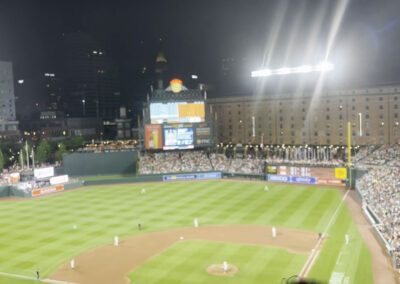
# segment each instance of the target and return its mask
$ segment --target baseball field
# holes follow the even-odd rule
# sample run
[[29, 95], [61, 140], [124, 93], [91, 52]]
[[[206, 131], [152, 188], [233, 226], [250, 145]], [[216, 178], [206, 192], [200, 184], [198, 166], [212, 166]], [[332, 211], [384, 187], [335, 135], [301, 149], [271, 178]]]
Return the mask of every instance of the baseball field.
[[[209, 181], [111, 185], [88, 187], [36, 199], [0, 202], [0, 283], [36, 283], [36, 270], [40, 271], [41, 279], [53, 279], [78, 283], [129, 283], [158, 283], [280, 283], [283, 278], [300, 275], [325, 282], [338, 283], [373, 283], [371, 256], [346, 206], [342, 201], [345, 192], [332, 188], [295, 185], [269, 184], [269, 191], [264, 191], [264, 184], [259, 182], [225, 181]], [[229, 265], [229, 271], [220, 270], [225, 260]], [[75, 259], [75, 270], [69, 267], [70, 259]], [[272, 226], [276, 227], [277, 235], [274, 239], [271, 232]], [[113, 245], [115, 235], [119, 237], [119, 246]], [[192, 221], [198, 219], [199, 227], [195, 228]], [[144, 187], [147, 193], [140, 193]], [[318, 233], [324, 233], [320, 240]], [[345, 234], [350, 237], [346, 243]]]

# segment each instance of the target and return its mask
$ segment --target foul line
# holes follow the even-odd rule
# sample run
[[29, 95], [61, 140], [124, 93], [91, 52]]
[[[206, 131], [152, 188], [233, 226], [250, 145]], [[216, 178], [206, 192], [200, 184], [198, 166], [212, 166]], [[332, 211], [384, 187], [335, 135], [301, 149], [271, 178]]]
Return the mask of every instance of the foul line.
[[323, 233], [321, 238], [320, 238], [315, 246], [312, 250], [310, 255], [302, 269], [299, 275], [299, 279], [307, 277], [308, 274], [310, 270], [313, 265], [315, 260], [319, 254], [320, 251], [316, 249], [319, 247], [319, 246], [323, 238], [329, 229], [332, 223], [335, 219], [338, 212], [347, 196], [348, 196], [349, 190], [347, 190], [340, 203], [337, 207], [335, 211], [325, 229]]
[[78, 283], [62, 281], [58, 280], [50, 279], [43, 279], [37, 280], [37, 278], [28, 276], [15, 274], [3, 272], [0, 272], [0, 276], [1, 275], [14, 278], [24, 279], [38, 281], [46, 283], [61, 284], [76, 284]]

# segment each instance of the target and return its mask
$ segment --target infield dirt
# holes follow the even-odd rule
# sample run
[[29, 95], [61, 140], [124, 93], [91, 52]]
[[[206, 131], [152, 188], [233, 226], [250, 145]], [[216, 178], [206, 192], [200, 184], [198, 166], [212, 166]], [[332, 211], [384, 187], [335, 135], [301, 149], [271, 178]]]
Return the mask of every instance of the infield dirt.
[[[80, 255], [75, 258], [75, 269], [71, 270], [69, 262], [63, 264], [49, 276], [49, 278], [78, 283], [99, 283], [130, 283], [130, 280], [125, 276], [130, 272], [167, 249], [172, 245], [177, 242], [197, 240], [234, 243], [262, 246], [285, 248], [290, 252], [304, 254], [309, 254], [316, 244], [318, 240], [318, 233], [311, 232], [287, 228], [277, 228], [277, 238], [272, 238], [271, 227], [267, 226], [237, 225], [216, 225], [212, 226], [188, 227], [169, 230], [146, 233], [144, 232], [138, 235], [121, 240], [117, 248], [111, 243], [94, 249]], [[183, 236], [183, 241], [179, 238]]]

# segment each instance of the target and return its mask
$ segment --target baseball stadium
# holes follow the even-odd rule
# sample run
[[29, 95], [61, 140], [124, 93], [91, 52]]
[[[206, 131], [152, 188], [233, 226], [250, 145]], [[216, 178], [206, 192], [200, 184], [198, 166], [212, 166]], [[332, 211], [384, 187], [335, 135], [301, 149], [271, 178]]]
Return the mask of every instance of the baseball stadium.
[[[268, 143], [262, 135], [257, 143], [256, 119], [251, 110], [265, 103], [280, 107], [279, 101], [242, 101], [242, 109], [247, 109], [247, 117], [243, 119], [250, 132], [249, 143], [216, 143], [218, 137], [225, 134], [221, 121], [230, 101], [208, 100], [203, 89], [186, 89], [179, 79], [175, 79], [167, 89], [154, 91], [144, 105], [138, 147], [126, 147], [121, 144], [89, 143], [77, 151], [65, 153], [61, 165], [38, 168], [26, 167], [22, 170], [3, 175], [3, 184], [0, 188], [0, 247], [0, 283], [48, 283], [253, 283], [399, 283], [399, 241], [396, 230], [398, 207], [389, 197], [398, 195], [398, 158], [400, 149], [397, 144], [382, 146], [364, 143], [353, 144], [350, 126], [347, 143], [333, 145]], [[350, 107], [353, 97], [349, 94], [341, 104]], [[236, 107], [238, 98], [232, 98], [231, 105]], [[241, 121], [233, 127], [240, 132]], [[388, 93], [385, 98], [395, 95]]]

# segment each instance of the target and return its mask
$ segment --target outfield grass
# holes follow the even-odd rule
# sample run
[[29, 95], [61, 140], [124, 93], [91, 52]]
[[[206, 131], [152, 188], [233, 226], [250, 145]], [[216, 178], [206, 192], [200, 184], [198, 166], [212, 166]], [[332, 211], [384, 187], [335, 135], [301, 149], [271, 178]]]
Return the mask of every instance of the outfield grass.
[[[137, 224], [141, 223], [143, 227], [142, 233], [159, 230], [193, 225], [193, 219], [198, 217], [200, 224], [249, 224], [281, 226], [321, 232], [325, 230], [326, 226], [341, 200], [338, 190], [327, 188], [281, 185], [270, 185], [270, 192], [264, 192], [262, 183], [254, 183], [223, 181], [203, 181], [201, 182], [157, 183], [153, 184], [98, 186], [27, 201], [0, 203], [0, 271], [10, 273], [32, 276], [38, 267], [43, 277], [47, 275], [60, 265], [76, 255], [105, 243], [111, 243], [115, 235], [122, 237], [138, 234]], [[343, 206], [329, 231], [330, 237], [326, 243], [311, 272], [312, 277], [327, 281], [333, 272], [342, 273], [349, 278], [349, 283], [372, 283], [371, 257], [354, 224], [346, 207]], [[347, 232], [351, 237], [350, 245], [344, 246], [344, 236]], [[139, 192], [144, 186], [148, 193], [143, 195]], [[4, 280], [0, 276], [0, 283], [10, 283]], [[26, 280], [14, 283], [27, 283]], [[290, 275], [280, 275], [285, 278]]]

